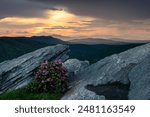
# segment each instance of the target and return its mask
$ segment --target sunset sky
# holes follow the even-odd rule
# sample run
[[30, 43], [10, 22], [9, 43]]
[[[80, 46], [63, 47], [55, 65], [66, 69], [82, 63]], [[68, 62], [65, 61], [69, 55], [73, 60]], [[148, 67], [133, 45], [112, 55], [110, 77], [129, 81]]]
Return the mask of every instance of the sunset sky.
[[48, 35], [58, 37], [64, 39], [89, 38], [114, 38], [133, 39], [146, 40], [150, 40], [150, 0], [0, 0], [0, 36], [39, 36], [43, 35], [48, 36]]

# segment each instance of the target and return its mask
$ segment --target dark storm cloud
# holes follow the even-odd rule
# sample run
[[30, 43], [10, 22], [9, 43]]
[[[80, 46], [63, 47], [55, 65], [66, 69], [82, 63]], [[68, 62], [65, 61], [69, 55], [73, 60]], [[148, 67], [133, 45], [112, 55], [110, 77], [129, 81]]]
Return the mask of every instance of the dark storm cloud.
[[22, 17], [46, 17], [47, 13], [46, 15], [45, 10], [49, 9], [54, 10], [60, 10], [58, 9], [57, 9], [49, 5], [43, 4], [37, 2], [33, 2], [28, 0], [0, 0], [0, 19], [2, 18], [9, 17], [13, 17], [17, 16]]
[[107, 19], [122, 20], [129, 20], [142, 19], [146, 19], [150, 18], [150, 0], [30, 0], [33, 1], [38, 1], [42, 3], [42, 2], [47, 4], [48, 2], [51, 6], [52, 5], [59, 8], [66, 8], [71, 12], [78, 15], [82, 15], [95, 17]]
[[70, 12], [79, 15], [84, 16], [88, 16], [106, 19], [117, 20], [133, 20], [138, 19], [140, 20], [145, 19], [149, 19], [150, 17], [150, 0], [0, 0], [0, 18], [8, 17], [12, 16], [31, 17], [46, 17], [46, 15], [47, 15], [45, 11], [48, 9], [55, 10], [62, 10], [62, 8], [64, 8], [68, 10]]

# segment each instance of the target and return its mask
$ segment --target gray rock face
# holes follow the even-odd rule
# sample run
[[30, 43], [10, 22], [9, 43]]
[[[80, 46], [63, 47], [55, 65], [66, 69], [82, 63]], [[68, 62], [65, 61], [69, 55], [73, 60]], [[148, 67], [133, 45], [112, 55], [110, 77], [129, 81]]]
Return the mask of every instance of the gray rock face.
[[95, 86], [103, 84], [106, 84], [110, 82], [120, 82], [124, 84], [128, 84], [129, 82], [129, 78], [128, 76], [131, 70], [138, 64], [148, 56], [150, 52], [150, 44], [145, 44], [147, 45], [140, 46], [118, 54], [113, 55], [109, 57], [107, 57], [102, 60], [88, 67], [83, 71], [79, 73], [76, 77], [78, 79], [78, 83], [67, 93], [61, 98], [65, 100], [69, 99], [86, 99], [84, 98], [93, 99], [100, 99], [96, 97], [90, 98], [90, 96], [85, 94], [85, 92], [87, 92], [86, 86], [89, 85]]
[[[75, 95], [69, 95], [71, 96], [67, 99], [71, 100], [75, 100], [74, 97], [76, 97], [76, 100], [105, 100], [105, 96], [101, 95], [100, 96], [91, 91], [87, 90], [86, 89], [84, 93], [79, 91], [80, 92], [73, 94]], [[66, 97], [63, 97], [62, 100], [66, 100]], [[71, 93], [70, 91], [68, 95]], [[81, 93], [83, 94], [80, 94]], [[78, 96], [79, 95], [81, 96]]]
[[128, 98], [132, 100], [137, 100], [141, 99], [140, 100], [144, 99], [145, 100], [149, 100], [150, 98], [150, 53], [149, 56], [140, 63], [134, 68], [132, 70], [129, 74], [129, 79], [131, 82], [131, 84]]
[[0, 63], [0, 91], [3, 91], [16, 89], [26, 85], [32, 80], [33, 70], [39, 66], [41, 62], [42, 62], [45, 60], [55, 60], [60, 59], [64, 60], [68, 59], [68, 56], [66, 54], [68, 51], [69, 47], [65, 45], [57, 45], [55, 46], [51, 46], [40, 49], [30, 53], [24, 55], [15, 59], [7, 61]]
[[62, 64], [67, 68], [67, 69], [69, 73], [70, 73], [72, 77], [77, 75], [78, 73], [82, 71], [87, 67], [89, 66], [89, 61], [81, 61], [77, 59], [70, 59], [66, 61]]

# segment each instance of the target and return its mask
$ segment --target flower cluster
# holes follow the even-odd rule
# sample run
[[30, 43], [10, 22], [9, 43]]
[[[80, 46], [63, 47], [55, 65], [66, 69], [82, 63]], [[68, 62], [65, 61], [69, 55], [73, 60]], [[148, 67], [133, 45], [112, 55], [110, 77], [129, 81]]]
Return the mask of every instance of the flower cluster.
[[62, 65], [62, 61], [61, 60], [57, 60], [57, 61], [50, 62], [46, 61], [43, 62], [37, 71], [35, 75], [35, 79], [39, 84], [41, 86], [41, 90], [44, 91], [53, 91], [58, 90], [62, 92], [62, 93], [66, 92], [66, 91], [68, 88], [68, 72], [66, 68]]

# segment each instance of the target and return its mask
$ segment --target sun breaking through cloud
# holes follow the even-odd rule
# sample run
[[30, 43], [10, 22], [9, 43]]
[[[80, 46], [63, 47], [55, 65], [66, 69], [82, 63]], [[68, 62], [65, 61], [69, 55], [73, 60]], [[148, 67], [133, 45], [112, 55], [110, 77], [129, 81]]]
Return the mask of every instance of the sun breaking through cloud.
[[[149, 8], [148, 6], [150, 2], [146, 0], [142, 2], [138, 0], [135, 2], [127, 0], [125, 3], [119, 0], [112, 0], [111, 2], [107, 0], [93, 0], [95, 1], [87, 0], [77, 1], [73, 0], [72, 2], [66, 2], [66, 0], [62, 0], [61, 2], [57, 0], [44, 0], [46, 1], [38, 0], [11, 0], [13, 1], [5, 0], [1, 0], [0, 3], [0, 36], [33, 36], [44, 35], [57, 36], [61, 37], [65, 39], [84, 38], [124, 38], [129, 39], [150, 40], [150, 16], [148, 12]], [[7, 4], [11, 2], [11, 5]]]

